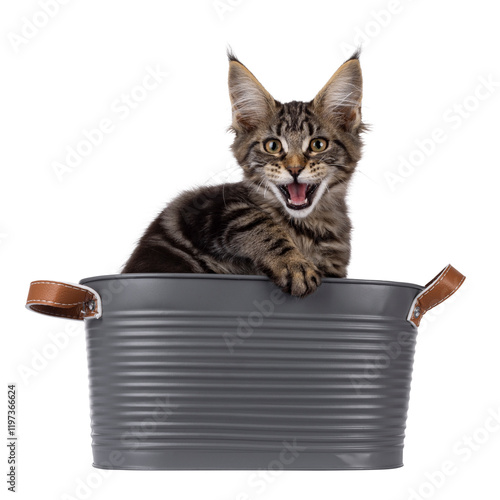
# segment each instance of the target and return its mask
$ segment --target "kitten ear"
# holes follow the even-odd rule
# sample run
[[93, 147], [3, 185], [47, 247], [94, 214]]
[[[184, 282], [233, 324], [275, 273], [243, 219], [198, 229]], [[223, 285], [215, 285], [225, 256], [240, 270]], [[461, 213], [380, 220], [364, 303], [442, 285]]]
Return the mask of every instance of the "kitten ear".
[[362, 77], [360, 64], [358, 59], [359, 53], [356, 53], [340, 67], [316, 96], [313, 101], [313, 105], [316, 110], [324, 115], [329, 119], [334, 121], [350, 132], [356, 132], [359, 128], [361, 124]]
[[232, 125], [235, 130], [249, 131], [261, 124], [266, 122], [276, 109], [276, 102], [255, 77], [243, 64], [239, 62], [233, 54], [229, 53], [229, 91], [232, 108]]

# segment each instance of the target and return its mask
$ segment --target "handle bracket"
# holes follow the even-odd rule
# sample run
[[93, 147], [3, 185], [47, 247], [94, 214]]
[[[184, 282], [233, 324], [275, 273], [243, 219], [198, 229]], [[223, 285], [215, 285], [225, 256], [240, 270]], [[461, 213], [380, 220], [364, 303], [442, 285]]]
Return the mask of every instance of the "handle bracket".
[[78, 320], [83, 320], [87, 318], [99, 318], [102, 314], [102, 306], [101, 299], [98, 293], [91, 288], [84, 285], [70, 283], [45, 280], [40, 280], [31, 282], [26, 305], [26, 307], [31, 310], [42, 314]]
[[426, 285], [424, 290], [416, 296], [411, 306], [407, 319], [416, 326], [419, 326], [422, 318], [426, 312], [439, 304], [451, 296], [462, 284], [466, 277], [449, 264], [434, 278]]

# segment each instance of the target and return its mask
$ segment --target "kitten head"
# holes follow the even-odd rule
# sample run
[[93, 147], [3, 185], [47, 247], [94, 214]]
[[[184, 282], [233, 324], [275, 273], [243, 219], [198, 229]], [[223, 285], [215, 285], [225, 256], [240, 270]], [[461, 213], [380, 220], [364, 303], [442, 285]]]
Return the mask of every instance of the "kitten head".
[[311, 102], [294, 101], [282, 104], [271, 96], [253, 75], [232, 53], [228, 53], [229, 61], [229, 90], [232, 107], [232, 130], [236, 136], [231, 149], [244, 171], [245, 179], [251, 186], [264, 194], [273, 204], [278, 205], [294, 218], [304, 218], [320, 207], [328, 207], [328, 201], [343, 193], [361, 155], [361, 145], [360, 134], [365, 128], [361, 120], [362, 76], [357, 52], [339, 68]]

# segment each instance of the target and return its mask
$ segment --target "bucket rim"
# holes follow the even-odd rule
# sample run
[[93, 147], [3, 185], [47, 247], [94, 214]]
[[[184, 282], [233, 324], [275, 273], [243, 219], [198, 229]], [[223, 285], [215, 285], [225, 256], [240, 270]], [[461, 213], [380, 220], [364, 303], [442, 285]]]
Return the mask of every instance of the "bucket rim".
[[[97, 281], [121, 280], [126, 279], [204, 279], [250, 281], [270, 281], [268, 277], [260, 275], [219, 274], [203, 273], [125, 273], [121, 274], [101, 275], [84, 278], [79, 281], [80, 284], [88, 284]], [[368, 285], [391, 286], [411, 288], [421, 291], [426, 287], [412, 283], [369, 279], [371, 280], [362, 279], [340, 278], [322, 278], [322, 284], [328, 283], [335, 284], [353, 284]]]

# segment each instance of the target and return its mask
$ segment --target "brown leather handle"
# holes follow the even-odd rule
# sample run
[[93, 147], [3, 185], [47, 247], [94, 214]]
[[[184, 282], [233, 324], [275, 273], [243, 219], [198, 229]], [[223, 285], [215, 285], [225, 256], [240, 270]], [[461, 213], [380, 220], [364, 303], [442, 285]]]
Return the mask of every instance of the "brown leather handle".
[[66, 318], [80, 320], [87, 318], [99, 318], [102, 313], [102, 308], [100, 296], [96, 291], [86, 286], [69, 283], [45, 280], [31, 282], [26, 305], [27, 308], [38, 313]]
[[[86, 318], [99, 318], [102, 313], [102, 308], [100, 296], [96, 291], [87, 286], [46, 280], [47, 281], [35, 281], [31, 283], [26, 305], [28, 309], [43, 314], [73, 319], [82, 320]], [[462, 284], [465, 279], [463, 275], [450, 265], [449, 265], [428, 283], [423, 291], [417, 295], [412, 304], [407, 319], [416, 326], [419, 326], [421, 319], [425, 313], [451, 296]]]
[[432, 280], [426, 285], [424, 290], [416, 296], [413, 302], [407, 319], [416, 326], [419, 326], [421, 320], [424, 314], [431, 309], [441, 303], [452, 295], [462, 284], [466, 277], [449, 264]]

